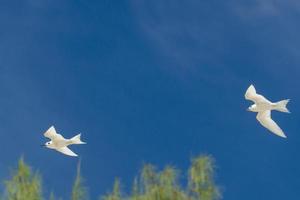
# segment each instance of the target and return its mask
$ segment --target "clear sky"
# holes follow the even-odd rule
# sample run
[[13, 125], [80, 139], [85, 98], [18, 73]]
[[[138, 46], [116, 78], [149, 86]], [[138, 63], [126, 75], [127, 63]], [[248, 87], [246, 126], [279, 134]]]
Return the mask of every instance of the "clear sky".
[[[201, 153], [208, 153], [215, 157], [217, 164], [217, 183], [222, 186], [224, 199], [233, 200], [270, 199], [274, 200], [297, 199], [300, 194], [300, 162], [299, 158], [300, 136], [300, 95], [299, 90], [300, 78], [300, 41], [299, 37], [300, 3], [294, 0], [279, 1], [269, 0], [238, 1], [234, 0], [187, 0], [131, 0], [125, 1], [97, 0], [26, 0], [22, 1], [4, 0], [0, 2], [0, 120], [1, 149], [0, 154], [0, 180], [5, 179], [20, 156], [24, 155], [28, 162], [42, 173], [46, 193], [53, 189], [59, 196], [67, 197], [74, 178], [77, 159], [64, 156], [51, 150], [41, 148], [40, 144], [47, 141], [42, 134], [52, 125], [68, 138], [80, 132], [87, 145], [71, 147], [75, 152], [81, 155], [83, 172], [93, 199], [109, 190], [115, 177], [119, 177], [128, 186], [144, 162], [150, 162], [160, 167], [170, 164], [177, 166], [184, 172], [188, 166], [190, 158]], [[272, 101], [288, 98], [292, 99], [289, 108], [293, 114], [274, 113], [274, 117], [286, 133], [288, 140], [271, 134], [257, 123], [254, 113], [246, 112], [246, 108], [252, 103], [244, 100], [244, 92], [251, 83]]]

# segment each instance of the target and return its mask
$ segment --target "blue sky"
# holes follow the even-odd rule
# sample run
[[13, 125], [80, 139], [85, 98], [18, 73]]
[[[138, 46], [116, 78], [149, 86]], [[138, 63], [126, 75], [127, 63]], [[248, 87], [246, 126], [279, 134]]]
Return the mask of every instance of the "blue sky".
[[[64, 189], [73, 182], [77, 160], [40, 147], [46, 140], [41, 134], [52, 125], [68, 138], [81, 131], [88, 145], [71, 147], [81, 155], [83, 172], [93, 199], [110, 190], [115, 177], [119, 177], [128, 186], [144, 162], [150, 162], [160, 167], [170, 164], [177, 166], [184, 172], [188, 166], [191, 157], [203, 153], [213, 154], [217, 163], [217, 182], [222, 186], [224, 199], [236, 200], [269, 199], [295, 199], [299, 196], [300, 178], [300, 161], [297, 155], [300, 143], [300, 113], [297, 105], [300, 101], [299, 88], [300, 41], [299, 34], [300, 3], [294, 0], [280, 1], [271, 0], [249, 1], [204, 1], [192, 0], [186, 1], [172, 0], [87, 1], [29, 0], [23, 1], [0, 1], [0, 91], [1, 146], [0, 179], [6, 179], [19, 156], [24, 155], [26, 160], [42, 173], [46, 194], [53, 189], [59, 196], [68, 197], [70, 188]], [[287, 140], [272, 135], [256, 122], [254, 113], [245, 112], [251, 102], [244, 101], [244, 92], [252, 82], [258, 90], [274, 101], [291, 98], [290, 109], [293, 114], [274, 113], [274, 117], [287, 134]]]

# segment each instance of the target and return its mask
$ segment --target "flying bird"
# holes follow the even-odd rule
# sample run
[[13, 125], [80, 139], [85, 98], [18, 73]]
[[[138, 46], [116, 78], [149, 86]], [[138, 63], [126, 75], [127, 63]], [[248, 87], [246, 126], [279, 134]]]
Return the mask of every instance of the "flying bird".
[[250, 106], [247, 110], [249, 111], [256, 112], [258, 113], [256, 117], [256, 118], [260, 123], [263, 126], [275, 134], [281, 137], [286, 138], [286, 136], [282, 130], [271, 117], [271, 111], [274, 110], [286, 113], [290, 113], [286, 106], [290, 100], [288, 99], [273, 103], [261, 95], [256, 93], [256, 88], [252, 85], [250, 85], [245, 94], [245, 99], [250, 100], [254, 102], [254, 104]]
[[50, 139], [51, 141], [46, 142], [43, 146], [47, 147], [48, 148], [53, 149], [62, 153], [69, 156], [79, 156], [76, 154], [68, 148], [69, 145], [78, 144], [86, 144], [86, 143], [81, 141], [80, 136], [81, 138], [81, 134], [79, 134], [75, 136], [70, 139], [65, 139], [62, 135], [57, 133], [53, 125], [44, 133], [44, 136]]

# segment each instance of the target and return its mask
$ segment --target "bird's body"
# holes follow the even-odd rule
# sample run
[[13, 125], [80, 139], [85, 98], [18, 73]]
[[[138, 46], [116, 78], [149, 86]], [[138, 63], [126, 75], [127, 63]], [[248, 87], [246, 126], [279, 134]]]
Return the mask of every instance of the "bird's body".
[[268, 110], [277, 110], [277, 106], [279, 106], [275, 103], [269, 102], [261, 102], [257, 104], [253, 104], [251, 107], [251, 111], [254, 112], [262, 112]]
[[87, 144], [84, 142], [82, 142], [80, 138], [81, 134], [79, 134], [70, 139], [67, 139], [62, 136], [62, 135], [57, 133], [53, 125], [44, 133], [44, 136], [52, 140], [48, 142], [43, 145], [48, 148], [56, 150], [66, 155], [73, 156], [77, 156], [77, 154], [76, 154], [68, 148], [69, 145], [78, 144]]
[[248, 111], [256, 112], [258, 113], [256, 117], [259, 122], [266, 128], [278, 136], [286, 138], [286, 136], [282, 130], [276, 123], [276, 122], [272, 120], [271, 115], [271, 111], [274, 110], [289, 113], [289, 111], [286, 107], [286, 106], [289, 101], [288, 99], [284, 100], [274, 103], [270, 101], [263, 96], [259, 94], [257, 94], [255, 89], [253, 85], [251, 85], [247, 90], [245, 94], [245, 98], [254, 102], [256, 104], [254, 104], [248, 108]]

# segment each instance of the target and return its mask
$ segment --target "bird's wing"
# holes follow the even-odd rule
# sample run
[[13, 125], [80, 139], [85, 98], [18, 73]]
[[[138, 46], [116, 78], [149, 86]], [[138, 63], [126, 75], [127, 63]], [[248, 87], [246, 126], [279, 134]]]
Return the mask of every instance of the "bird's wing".
[[44, 134], [44, 136], [52, 140], [54, 139], [57, 134], [56, 130], [55, 130], [54, 126], [51, 126]]
[[250, 100], [256, 103], [256, 104], [262, 102], [269, 102], [269, 100], [268, 100], [263, 96], [256, 93], [256, 90], [254, 86], [252, 85], [250, 85], [245, 94], [245, 99]]
[[71, 156], [77, 157], [79, 155], [76, 154], [67, 147], [64, 147], [56, 149], [58, 151], [66, 155]]
[[268, 111], [259, 112], [256, 117], [259, 122], [266, 128], [275, 134], [281, 137], [286, 138], [286, 136], [282, 130], [276, 123], [276, 122], [272, 120], [271, 116], [271, 112], [270, 110], [266, 110]]
[[54, 127], [55, 126], [51, 126], [44, 134], [44, 136], [52, 140], [60, 140], [65, 138], [60, 134], [57, 133]]

